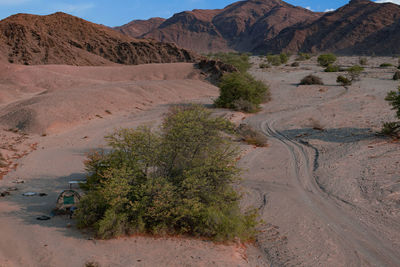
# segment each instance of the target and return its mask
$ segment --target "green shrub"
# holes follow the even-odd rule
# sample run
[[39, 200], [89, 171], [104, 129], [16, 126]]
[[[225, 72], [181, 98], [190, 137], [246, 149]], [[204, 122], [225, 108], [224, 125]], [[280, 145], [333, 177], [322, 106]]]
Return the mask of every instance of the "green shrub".
[[362, 72], [364, 69], [363, 67], [356, 65], [354, 65], [346, 70], [347, 74], [347, 77], [351, 82], [359, 80], [359, 77]]
[[280, 66], [282, 64], [281, 59], [279, 55], [267, 55], [267, 57], [266, 57], [269, 63], [273, 66]]
[[368, 62], [367, 58], [363, 57], [362, 56], [359, 60], [359, 64], [363, 66], [367, 65], [368, 63]]
[[290, 57], [286, 54], [284, 53], [281, 53], [280, 56], [280, 60], [281, 64], [286, 64], [288, 62], [289, 58]]
[[392, 106], [393, 110], [396, 110], [396, 115], [399, 120], [400, 118], [400, 86], [399, 86], [397, 91], [390, 91], [385, 99], [387, 101], [388, 101], [391, 106]]
[[346, 77], [341, 75], [339, 76], [338, 76], [336, 81], [343, 86], [348, 86], [352, 84], [352, 81]]
[[208, 56], [213, 59], [217, 59], [227, 64], [233, 65], [234, 66], [241, 72], [246, 72], [251, 66], [249, 55], [245, 53], [242, 54], [230, 52], [231, 53], [225, 53], [219, 52], [221, 53], [211, 54]]
[[311, 55], [306, 53], [301, 53], [301, 51], [298, 55], [298, 58], [297, 56], [296, 61], [303, 61], [311, 59]]
[[333, 54], [323, 54], [318, 57], [318, 62], [321, 66], [326, 67], [334, 63], [336, 60], [337, 59], [335, 55]]
[[301, 65], [297, 62], [293, 62], [291, 65], [291, 67], [298, 67]]
[[269, 88], [263, 82], [255, 80], [250, 74], [246, 73], [230, 73], [223, 76], [219, 85], [220, 90], [220, 94], [219, 98], [215, 102], [216, 107], [229, 108], [237, 109], [237, 102], [238, 100], [250, 102], [253, 105], [254, 109], [250, 111], [242, 110], [248, 112], [254, 112], [258, 110], [260, 104], [269, 100]]
[[301, 80], [300, 85], [323, 85], [322, 79], [317, 76], [313, 75], [309, 75], [305, 77]]
[[400, 123], [396, 122], [385, 122], [383, 125], [380, 133], [384, 135], [386, 135], [394, 137], [398, 137], [400, 133]]
[[212, 117], [210, 112], [199, 106], [174, 107], [164, 119], [160, 133], [154, 133], [144, 127], [137, 129], [121, 129], [106, 138], [111, 149], [108, 153], [103, 152], [91, 154], [86, 164], [88, 179], [85, 187], [86, 193], [82, 198], [76, 213], [79, 228], [91, 227], [100, 238], [109, 238], [138, 233], [165, 234], [184, 234], [205, 237], [220, 241], [238, 238], [246, 241], [254, 237], [257, 215], [254, 210], [243, 213], [239, 207], [240, 196], [233, 188], [232, 184], [238, 181], [239, 169], [235, 166], [239, 151], [225, 135], [234, 133], [234, 126], [225, 119]]
[[383, 63], [379, 66], [382, 68], [392, 67], [393, 65], [390, 63]]
[[263, 69], [268, 68], [270, 68], [270, 65], [267, 63], [260, 63], [259, 68]]
[[338, 72], [340, 71], [340, 67], [337, 65], [328, 65], [324, 71], [327, 72]]
[[393, 77], [393, 80], [399, 80], [400, 78], [400, 71], [396, 71]]

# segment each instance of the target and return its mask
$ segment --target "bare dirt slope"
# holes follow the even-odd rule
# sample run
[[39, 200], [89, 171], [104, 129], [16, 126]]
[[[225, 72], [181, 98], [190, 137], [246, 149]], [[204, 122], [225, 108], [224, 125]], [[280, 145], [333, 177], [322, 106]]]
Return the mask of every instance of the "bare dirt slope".
[[[252, 72], [255, 76], [271, 83], [273, 101], [265, 106], [264, 112], [247, 119], [249, 123], [263, 131], [270, 139], [270, 147], [266, 149], [257, 149], [243, 157], [242, 166], [248, 169], [243, 185], [249, 191], [246, 202], [260, 208], [263, 219], [270, 224], [262, 228], [264, 233], [259, 236], [258, 243], [275, 266], [400, 266], [400, 216], [399, 143], [375, 135], [384, 121], [394, 120], [394, 113], [384, 99], [388, 91], [396, 88], [399, 84], [392, 80], [394, 69], [383, 69], [376, 67], [385, 61], [396, 63], [393, 58], [369, 58], [369, 64], [360, 81], [347, 88], [336, 85], [336, 73], [325, 73], [316, 65], [315, 58], [310, 62], [302, 62], [299, 68], [280, 67], [265, 71], [254, 68]], [[307, 74], [316, 74], [323, 79], [325, 86], [297, 86], [298, 82]], [[339, 58], [341, 66], [349, 66], [358, 62], [358, 58]]]

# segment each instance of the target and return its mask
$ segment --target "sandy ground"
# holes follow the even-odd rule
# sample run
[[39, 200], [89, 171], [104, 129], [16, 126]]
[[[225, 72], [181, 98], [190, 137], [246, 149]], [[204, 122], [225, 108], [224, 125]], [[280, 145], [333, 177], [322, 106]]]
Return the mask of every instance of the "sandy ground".
[[[258, 207], [265, 223], [261, 227], [255, 246], [223, 245], [197, 240], [175, 238], [163, 239], [136, 237], [107, 241], [92, 240], [89, 233], [82, 233], [75, 229], [73, 221], [66, 217], [55, 217], [48, 221], [37, 221], [36, 217], [49, 214], [55, 203], [58, 193], [68, 187], [68, 181], [84, 178], [83, 159], [90, 150], [104, 146], [103, 136], [118, 127], [134, 127], [143, 123], [157, 126], [169, 103], [190, 102], [209, 104], [218, 93], [218, 88], [202, 81], [201, 74], [188, 65], [156, 65], [129, 67], [82, 68], [59, 66], [21, 67], [8, 73], [15, 79], [3, 79], [0, 107], [0, 117], [5, 125], [3, 143], [14, 140], [15, 154], [27, 150], [26, 155], [12, 159], [11, 165], [19, 164], [0, 181], [0, 191], [15, 186], [18, 190], [0, 200], [0, 266], [83, 266], [86, 262], [95, 261], [104, 266], [400, 266], [400, 212], [399, 143], [374, 135], [384, 121], [394, 120], [394, 113], [383, 99], [388, 91], [396, 88], [398, 84], [391, 79], [394, 69], [380, 69], [378, 64], [388, 61], [396, 64], [397, 58], [369, 58], [369, 64], [360, 81], [347, 88], [336, 85], [336, 73], [323, 73], [314, 60], [301, 63], [300, 67], [294, 68], [285, 66], [262, 70], [258, 69], [259, 58], [253, 58], [255, 65], [251, 71], [254, 76], [270, 84], [273, 100], [265, 105], [262, 112], [245, 118], [242, 114], [228, 112], [227, 116], [237, 123], [244, 121], [263, 131], [269, 138], [269, 148], [243, 147], [246, 151], [239, 164], [245, 169], [240, 190], [244, 192], [243, 206]], [[318, 74], [325, 82], [325, 86], [296, 86], [301, 78], [310, 73]], [[348, 66], [358, 62], [358, 58], [339, 58], [340, 65]], [[48, 193], [43, 197], [25, 197], [20, 194], [30, 191]], [[12, 130], [21, 127], [29, 136]], [[25, 108], [29, 111], [27, 116], [17, 112]], [[325, 131], [313, 130], [315, 125], [323, 127]], [[24, 180], [24, 184], [16, 184], [16, 180]], [[12, 157], [12, 149], [5, 151]], [[99, 105], [91, 105], [92, 100]]]
[[[273, 100], [265, 106], [263, 112], [247, 119], [249, 123], [263, 131], [270, 139], [270, 148], [258, 149], [248, 154], [242, 161], [242, 166], [248, 169], [243, 186], [249, 192], [246, 198], [248, 203], [261, 206], [262, 218], [269, 224], [258, 238], [258, 245], [265, 251], [273, 266], [400, 266], [400, 154], [399, 143], [375, 135], [384, 121], [394, 120], [394, 113], [383, 99], [388, 91], [396, 89], [399, 84], [392, 79], [395, 68], [383, 69], [376, 67], [385, 62], [397, 63], [397, 59], [387, 58], [369, 58], [369, 63], [360, 81], [347, 88], [336, 85], [337, 73], [324, 73], [314, 60], [301, 63], [299, 68], [279, 67], [263, 71], [254, 67], [251, 74], [270, 83]], [[296, 86], [303, 76], [314, 73], [323, 79], [325, 86]], [[340, 65], [347, 66], [358, 63], [358, 57], [339, 58]], [[322, 127], [325, 131], [313, 130], [314, 126]]]

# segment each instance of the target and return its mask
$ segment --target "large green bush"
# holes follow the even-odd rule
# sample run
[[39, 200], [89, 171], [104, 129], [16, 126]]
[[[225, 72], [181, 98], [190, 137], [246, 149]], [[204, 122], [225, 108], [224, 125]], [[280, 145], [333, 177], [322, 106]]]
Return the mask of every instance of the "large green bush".
[[242, 53], [244, 54], [229, 52], [231, 53], [225, 53], [219, 52], [221, 53], [211, 54], [208, 56], [213, 59], [217, 59], [227, 64], [233, 65], [234, 66], [241, 72], [246, 72], [251, 66], [249, 55], [250, 54]]
[[[255, 80], [250, 74], [246, 73], [237, 73], [224, 74], [219, 85], [220, 90], [220, 94], [219, 98], [214, 102], [217, 107], [237, 109], [242, 110], [246, 112], [254, 112], [258, 110], [261, 103], [266, 102], [269, 98], [269, 88], [263, 82]], [[239, 100], [242, 102], [250, 103], [252, 106], [244, 110], [237, 107], [237, 104]]]
[[326, 67], [334, 63], [336, 60], [337, 59], [335, 55], [333, 54], [323, 54], [319, 56], [317, 60], [318, 60], [318, 62], [321, 66]]
[[245, 214], [239, 208], [240, 195], [231, 187], [238, 179], [239, 169], [235, 165], [239, 150], [226, 137], [226, 133], [233, 133], [234, 129], [232, 124], [224, 119], [212, 117], [210, 112], [199, 106], [173, 108], [165, 118], [160, 133], [154, 133], [144, 127], [137, 129], [121, 129], [106, 138], [111, 149], [108, 153], [102, 152], [92, 153], [86, 163], [88, 175], [87, 183], [84, 187], [86, 194], [81, 200], [76, 216], [79, 228], [92, 228], [99, 238], [108, 238], [137, 233], [166, 234], [184, 234], [207, 237], [217, 240], [231, 240], [238, 237], [244, 240], [251, 239], [255, 232], [256, 214], [253, 210]]

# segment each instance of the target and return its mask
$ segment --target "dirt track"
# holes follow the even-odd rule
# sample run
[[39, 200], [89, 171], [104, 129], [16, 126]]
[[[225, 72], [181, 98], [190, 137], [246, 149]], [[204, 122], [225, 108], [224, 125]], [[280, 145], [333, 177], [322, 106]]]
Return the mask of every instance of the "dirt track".
[[[385, 174], [379, 177], [365, 175], [365, 169], [383, 167], [392, 174], [399, 173], [398, 156], [398, 144], [390, 144], [390, 140], [379, 138], [374, 133], [389, 108], [383, 100], [384, 96], [389, 89], [385, 71], [368, 68], [362, 77], [367, 81], [356, 83], [347, 90], [331, 83], [337, 74], [322, 73], [316, 65], [308, 64], [301, 69], [293, 70], [285, 68], [263, 72], [253, 68], [253, 75], [271, 82], [274, 100], [265, 106], [265, 112], [246, 119], [249, 123], [263, 131], [270, 138], [270, 147], [266, 149], [258, 149], [244, 157], [242, 165], [248, 170], [243, 185], [251, 192], [245, 196], [249, 205], [266, 204], [262, 209], [262, 218], [268, 223], [257, 241], [274, 266], [400, 266], [400, 226], [398, 214], [400, 202], [389, 202], [382, 198], [377, 198], [364, 192], [365, 180], [374, 180], [377, 192], [388, 186], [392, 187], [391, 194], [398, 192], [399, 176]], [[325, 80], [326, 86], [299, 86], [295, 84], [303, 75], [315, 72]], [[358, 109], [358, 112], [343, 114], [332, 114], [331, 109], [332, 105], [336, 109]], [[376, 153], [390, 155], [386, 160], [384, 166], [375, 164]], [[311, 121], [317, 121], [326, 127], [324, 131], [312, 129]], [[372, 95], [376, 103], [367, 101]], [[356, 57], [341, 60], [356, 61]], [[382, 79], [372, 78], [378, 74]], [[341, 156], [335, 158], [331, 156], [336, 154]], [[332, 177], [324, 177], [328, 172]], [[340, 191], [347, 187], [348, 192]], [[392, 80], [393, 90], [396, 84]]]

